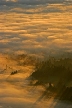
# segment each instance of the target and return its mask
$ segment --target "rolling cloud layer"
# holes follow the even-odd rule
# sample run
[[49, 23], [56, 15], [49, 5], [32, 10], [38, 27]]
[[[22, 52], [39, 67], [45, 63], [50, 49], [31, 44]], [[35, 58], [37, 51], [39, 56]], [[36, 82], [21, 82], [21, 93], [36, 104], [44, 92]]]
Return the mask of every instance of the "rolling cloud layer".
[[61, 0], [0, 0], [0, 52], [4, 52], [23, 53], [41, 54], [56, 54], [64, 52], [72, 52], [72, 3], [71, 1]]

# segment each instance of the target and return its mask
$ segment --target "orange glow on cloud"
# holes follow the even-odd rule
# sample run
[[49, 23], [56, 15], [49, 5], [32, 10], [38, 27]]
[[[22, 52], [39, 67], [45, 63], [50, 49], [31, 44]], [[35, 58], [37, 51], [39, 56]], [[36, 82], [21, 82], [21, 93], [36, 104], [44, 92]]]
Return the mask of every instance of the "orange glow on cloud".
[[[5, 38], [0, 40], [0, 42], [5, 44], [10, 43], [12, 44], [14, 42], [18, 47], [19, 45], [19, 50], [20, 52], [20, 48], [23, 52], [23, 49], [29, 48], [30, 50], [30, 47], [37, 50], [37, 48], [41, 48], [42, 49], [46, 48], [46, 50], [51, 48], [49, 47], [51, 46], [53, 50], [54, 45], [56, 47], [62, 48], [62, 46], [63, 44], [66, 49], [67, 45], [71, 47], [72, 35], [71, 37], [72, 32], [71, 28], [72, 26], [71, 21], [72, 23], [71, 5], [66, 6], [61, 4], [53, 4], [48, 6], [47, 5], [44, 9], [43, 6], [39, 7], [40, 6], [31, 9], [15, 8], [12, 9], [6, 13], [4, 12], [0, 12], [0, 32], [6, 34]], [[64, 12], [50, 12], [44, 13], [43, 11], [48, 9], [48, 10], [52, 8], [53, 9], [59, 9], [63, 11]], [[32, 14], [28, 14], [25, 12], [32, 12]], [[39, 11], [42, 13], [37, 13]], [[18, 53], [18, 50], [16, 50], [17, 51]], [[11, 48], [13, 48], [12, 46]], [[24, 51], [25, 53], [25, 50]]]

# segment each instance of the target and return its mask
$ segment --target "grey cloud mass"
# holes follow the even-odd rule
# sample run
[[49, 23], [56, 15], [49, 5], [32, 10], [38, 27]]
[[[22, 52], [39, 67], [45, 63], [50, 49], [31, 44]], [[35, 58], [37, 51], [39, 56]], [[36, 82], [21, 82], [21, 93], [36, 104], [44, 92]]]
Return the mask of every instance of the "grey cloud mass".
[[11, 5], [9, 6], [14, 5], [20, 5], [20, 4], [24, 5], [22, 4], [27, 5], [41, 5], [49, 3], [53, 4], [54, 3], [58, 3], [69, 2], [65, 0], [17, 0], [16, 2], [12, 1], [7, 0], [9, 1], [4, 0], [0, 0], [0, 5], [9, 5], [7, 6]]

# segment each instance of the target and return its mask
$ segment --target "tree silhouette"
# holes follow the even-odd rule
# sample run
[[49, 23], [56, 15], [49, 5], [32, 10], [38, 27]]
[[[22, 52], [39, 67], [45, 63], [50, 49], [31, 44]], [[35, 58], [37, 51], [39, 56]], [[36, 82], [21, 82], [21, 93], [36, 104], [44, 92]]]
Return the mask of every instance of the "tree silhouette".
[[[39, 65], [35, 71], [36, 72], [33, 72], [31, 76], [32, 80], [36, 80], [38, 81], [34, 84], [35, 86], [40, 85], [45, 86], [47, 84], [49, 84], [48, 87], [46, 87], [46, 91], [49, 90], [55, 93], [55, 92], [57, 93], [56, 97], [58, 97], [58, 94], [60, 99], [64, 98], [65, 99], [64, 91], [65, 93], [70, 92], [71, 96], [69, 96], [69, 98], [68, 97], [68, 95], [65, 96], [67, 96], [66, 99], [72, 99], [72, 93], [71, 89], [72, 85], [72, 59], [66, 58], [54, 59], [56, 58], [51, 58], [46, 61], [42, 61]], [[54, 85], [52, 88], [52, 84]], [[67, 89], [68, 88], [70, 89]]]

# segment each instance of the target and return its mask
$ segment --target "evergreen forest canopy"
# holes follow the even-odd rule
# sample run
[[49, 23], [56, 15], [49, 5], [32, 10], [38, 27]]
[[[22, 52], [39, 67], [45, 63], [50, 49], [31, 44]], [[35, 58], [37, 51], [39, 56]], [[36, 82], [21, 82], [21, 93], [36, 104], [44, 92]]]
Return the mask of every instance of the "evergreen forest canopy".
[[[48, 96], [49, 98], [49, 95], [50, 95], [54, 96], [55, 93], [55, 99], [56, 98], [58, 98], [62, 100], [67, 100], [72, 102], [72, 59], [70, 58], [64, 58], [56, 59], [52, 57], [50, 58], [46, 61], [43, 61], [39, 63], [36, 67], [35, 71], [32, 73], [30, 77], [31, 77], [31, 81], [30, 84], [34, 86], [41, 86], [45, 87], [45, 90], [42, 96], [43, 97]], [[49, 94], [50, 92], [51, 94]]]

